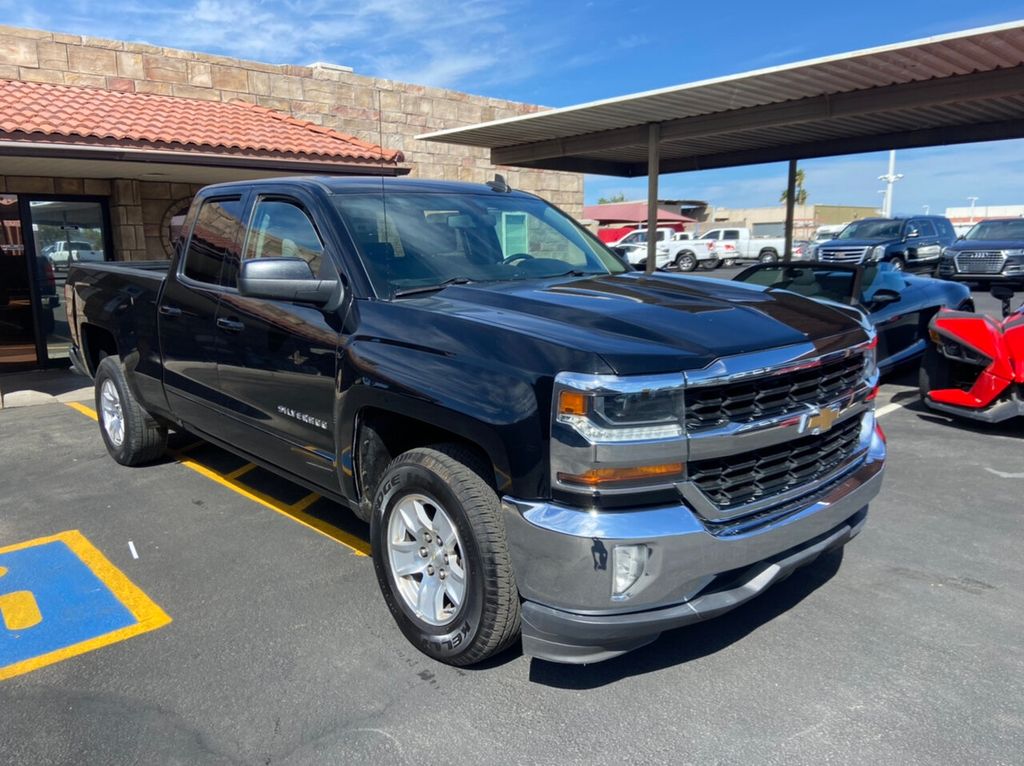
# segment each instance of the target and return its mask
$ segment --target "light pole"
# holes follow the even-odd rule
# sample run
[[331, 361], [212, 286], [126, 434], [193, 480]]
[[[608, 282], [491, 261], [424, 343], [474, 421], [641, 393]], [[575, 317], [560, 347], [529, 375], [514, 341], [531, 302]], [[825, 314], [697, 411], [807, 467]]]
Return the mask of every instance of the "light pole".
[[925, 215], [929, 215], [930, 213], [930, 205], [926, 204], [922, 206]]
[[903, 174], [899, 174], [895, 173], [895, 150], [890, 150], [889, 157], [889, 166], [887, 174], [879, 176], [878, 179], [886, 182], [886, 187], [883, 208], [883, 216], [888, 218], [892, 216], [893, 200], [893, 187], [895, 182], [903, 179]]
[[970, 223], [973, 224], [974, 223], [975, 209], [975, 205], [979, 197], [975, 196], [970, 196], [967, 198], [970, 202]]

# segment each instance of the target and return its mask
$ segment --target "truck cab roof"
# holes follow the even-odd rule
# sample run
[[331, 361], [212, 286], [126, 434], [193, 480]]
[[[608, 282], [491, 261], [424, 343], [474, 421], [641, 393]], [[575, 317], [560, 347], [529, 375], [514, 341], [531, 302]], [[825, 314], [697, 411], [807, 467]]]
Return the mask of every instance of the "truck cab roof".
[[206, 196], [230, 190], [244, 190], [269, 186], [286, 186], [318, 191], [329, 195], [357, 193], [394, 192], [488, 194], [507, 193], [523, 196], [536, 196], [527, 192], [511, 189], [507, 192], [498, 192], [487, 185], [465, 182], [371, 176], [288, 176], [275, 178], [226, 182], [205, 187], [202, 192]]

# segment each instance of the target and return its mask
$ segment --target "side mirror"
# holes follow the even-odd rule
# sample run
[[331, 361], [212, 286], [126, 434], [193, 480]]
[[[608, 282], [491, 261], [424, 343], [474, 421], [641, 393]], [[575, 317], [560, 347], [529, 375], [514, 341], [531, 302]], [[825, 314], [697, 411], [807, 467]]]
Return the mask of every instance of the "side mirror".
[[907, 233], [906, 237], [909, 239], [914, 238], [919, 238], [919, 231], [916, 229], [910, 229]]
[[875, 305], [886, 305], [898, 302], [902, 299], [899, 292], [895, 290], [886, 288], [880, 288], [872, 295], [871, 302]]
[[316, 278], [307, 262], [300, 258], [262, 258], [242, 261], [238, 277], [238, 289], [240, 294], [245, 297], [279, 300], [323, 306], [331, 302], [340, 287], [339, 280], [324, 280]]

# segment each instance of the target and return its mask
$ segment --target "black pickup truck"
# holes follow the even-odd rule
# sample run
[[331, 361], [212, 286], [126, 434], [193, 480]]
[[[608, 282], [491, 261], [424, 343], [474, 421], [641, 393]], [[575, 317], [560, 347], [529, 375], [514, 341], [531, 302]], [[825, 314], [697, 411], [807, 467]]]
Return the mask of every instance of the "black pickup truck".
[[192, 206], [171, 263], [72, 265], [67, 284], [76, 364], [94, 377], [102, 438], [114, 460], [131, 466], [160, 456], [168, 429], [186, 429], [344, 504], [370, 525], [376, 572], [386, 603], [406, 636], [426, 654], [453, 665], [480, 662], [522, 637], [526, 654], [562, 662], [593, 662], [651, 642], [663, 631], [714, 616], [745, 602], [821, 553], [843, 545], [860, 531], [883, 474], [885, 447], [872, 410], [877, 378], [874, 331], [858, 311], [748, 284], [633, 272], [573, 220], [536, 196], [511, 190], [500, 181], [478, 185], [406, 180], [307, 178], [235, 183], [204, 188]]

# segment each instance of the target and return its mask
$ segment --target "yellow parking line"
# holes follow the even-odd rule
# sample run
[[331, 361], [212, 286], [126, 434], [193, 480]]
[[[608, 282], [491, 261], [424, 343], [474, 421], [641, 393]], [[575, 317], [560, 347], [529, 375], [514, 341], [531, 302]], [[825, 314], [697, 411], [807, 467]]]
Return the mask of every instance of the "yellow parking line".
[[[242, 471], [242, 475], [256, 466], [250, 464], [229, 474], [221, 474], [181, 454], [186, 451], [206, 442], [198, 442], [179, 450], [170, 451], [180, 464], [192, 470], [248, 499], [258, 503], [348, 548], [360, 556], [369, 556], [371, 552], [371, 545], [359, 537], [341, 529], [305, 512], [305, 510], [321, 497], [314, 492], [294, 504], [288, 505], [258, 491], [248, 487], [237, 481], [237, 477], [232, 475]], [[96, 411], [77, 403], [67, 403], [68, 406], [97, 421]]]
[[[354, 535], [338, 528], [301, 510], [298, 510], [256, 490], [250, 488], [191, 459], [177, 455], [180, 464], [241, 495], [295, 521], [300, 524], [347, 547], [360, 556], [369, 556], [372, 551], [369, 543]], [[296, 505], [301, 505], [303, 501], [299, 501]]]
[[95, 410], [85, 405], [78, 402], [66, 402], [66, 406], [79, 412], [96, 421], [98, 421], [98, 416]]
[[229, 479], [237, 479], [255, 469], [256, 465], [252, 463], [248, 463], [229, 473], [225, 474], [225, 477]]

